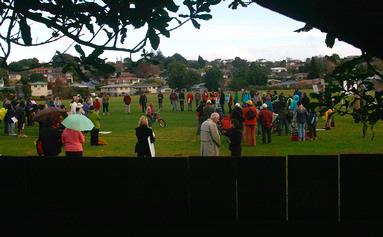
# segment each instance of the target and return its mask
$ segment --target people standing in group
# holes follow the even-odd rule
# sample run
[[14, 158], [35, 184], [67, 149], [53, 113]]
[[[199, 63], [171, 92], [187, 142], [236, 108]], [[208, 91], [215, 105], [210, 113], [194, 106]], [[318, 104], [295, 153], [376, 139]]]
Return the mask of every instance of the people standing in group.
[[108, 93], [104, 93], [102, 97], [102, 101], [103, 115], [107, 114], [108, 116], [109, 112], [109, 100], [110, 98]]
[[300, 141], [305, 141], [305, 128], [307, 121], [308, 117], [308, 113], [306, 109], [302, 104], [301, 102], [298, 102], [298, 107], [296, 113], [296, 120], [298, 128], [298, 137]]
[[87, 96], [85, 100], [85, 102], [82, 108], [84, 112], [84, 115], [87, 116], [89, 112], [90, 107], [93, 106], [94, 108], [91, 97], [89, 96]]
[[196, 108], [199, 106], [201, 99], [201, 93], [197, 90], [195, 93], [194, 98], [195, 96], [195, 100]]
[[184, 109], [185, 95], [185, 94], [183, 89], [181, 89], [178, 96], [179, 101], [180, 105], [180, 109], [183, 113]]
[[128, 113], [130, 113], [131, 97], [128, 92], [127, 94], [124, 93], [123, 101], [125, 106], [125, 111]]
[[219, 114], [215, 112], [211, 114], [210, 118], [203, 122], [201, 126], [200, 141], [201, 139], [201, 156], [219, 156], [219, 148], [221, 145], [220, 136], [218, 132], [217, 123], [219, 120]]
[[94, 111], [94, 107], [92, 106], [90, 106], [89, 110], [88, 117], [92, 122], [94, 126], [90, 133], [91, 133], [91, 140], [90, 142], [91, 146], [99, 145], [99, 134], [101, 123], [101, 119], [98, 113]]
[[178, 100], [178, 96], [176, 92], [173, 90], [169, 96], [170, 101], [172, 106], [172, 111], [178, 111], [177, 104]]
[[73, 130], [74, 129], [65, 128], [61, 136], [62, 143], [64, 147], [65, 153], [67, 157], [82, 157], [83, 155], [83, 145], [85, 142], [85, 137], [81, 131]]
[[137, 139], [137, 142], [135, 146], [135, 152], [137, 153], [137, 157], [140, 158], [151, 158], [152, 156], [150, 151], [149, 142], [148, 140], [150, 139], [150, 142], [153, 143], [155, 142], [155, 139], [153, 131], [149, 126], [148, 128], [148, 120], [146, 116], [141, 116], [139, 120], [138, 126], [135, 130]]
[[145, 113], [147, 108], [147, 98], [145, 93], [144, 92], [140, 95], [139, 99], [139, 103], [141, 107], [142, 111], [142, 113]]
[[189, 112], [192, 111], [192, 104], [194, 97], [193, 99], [193, 95], [191, 91], [190, 90], [187, 94], [187, 98], [186, 96], [188, 106], [188, 110]]
[[259, 114], [259, 120], [261, 124], [262, 128], [262, 141], [264, 145], [266, 142], [266, 137], [267, 139], [267, 143], [271, 143], [271, 130], [273, 125], [272, 121], [273, 117], [273, 113], [272, 112], [268, 110], [267, 105], [265, 102], [262, 106], [262, 109]]
[[164, 97], [161, 91], [160, 90], [157, 96], [158, 102], [159, 110], [160, 112], [163, 107], [163, 99]]
[[253, 105], [252, 101], [250, 100], [249, 100], [245, 103], [247, 104], [246, 108], [243, 109], [243, 116], [245, 128], [246, 145], [255, 146], [256, 144], [256, 134], [255, 134], [257, 118], [257, 113], [256, 109]]
[[231, 123], [231, 128], [224, 132], [224, 135], [228, 137], [230, 142], [229, 147], [230, 152], [231, 150], [231, 156], [234, 157], [241, 157], [242, 153], [241, 145], [242, 139], [242, 127], [237, 120], [232, 120]]

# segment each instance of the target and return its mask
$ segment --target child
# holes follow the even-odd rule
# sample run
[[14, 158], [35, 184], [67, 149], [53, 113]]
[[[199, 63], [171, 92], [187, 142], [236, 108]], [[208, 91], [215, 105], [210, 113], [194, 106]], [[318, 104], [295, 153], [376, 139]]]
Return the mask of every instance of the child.
[[231, 125], [232, 127], [229, 129], [227, 131], [224, 135], [228, 137], [230, 141], [229, 149], [231, 152], [231, 156], [234, 157], [241, 157], [241, 149], [242, 131], [241, 126], [237, 120], [232, 120]]

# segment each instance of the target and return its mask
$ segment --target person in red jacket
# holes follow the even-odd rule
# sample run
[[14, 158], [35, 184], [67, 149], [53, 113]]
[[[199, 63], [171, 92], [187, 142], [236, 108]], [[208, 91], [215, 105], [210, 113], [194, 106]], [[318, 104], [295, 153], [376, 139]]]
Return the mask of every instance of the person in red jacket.
[[188, 111], [192, 111], [193, 94], [192, 93], [190, 90], [187, 94], [187, 99], [186, 97], [188, 106]]
[[255, 146], [256, 144], [256, 135], [255, 135], [257, 116], [257, 111], [253, 104], [251, 100], [249, 100], [245, 103], [247, 104], [246, 108], [244, 108], [242, 112], [245, 128], [246, 144], [251, 146]]
[[94, 103], [93, 107], [94, 105], [94, 111], [98, 113], [99, 113], [101, 107], [100, 98], [98, 97], [96, 97]]
[[126, 107], [126, 112], [129, 113], [130, 113], [130, 110], [131, 98], [129, 94], [124, 94], [124, 96], [123, 101]]
[[263, 104], [262, 106], [262, 110], [259, 113], [259, 120], [262, 126], [262, 136], [263, 144], [267, 143], [266, 142], [266, 135], [267, 137], [267, 142], [270, 143], [271, 143], [271, 135], [272, 123], [273, 113], [267, 109], [267, 104]]

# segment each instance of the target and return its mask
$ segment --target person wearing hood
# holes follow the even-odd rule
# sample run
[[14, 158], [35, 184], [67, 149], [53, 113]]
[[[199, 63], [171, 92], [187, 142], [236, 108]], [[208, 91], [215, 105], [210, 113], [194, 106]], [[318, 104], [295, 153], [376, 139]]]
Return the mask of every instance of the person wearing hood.
[[230, 118], [232, 121], [235, 120], [236, 120], [238, 124], [238, 128], [242, 130], [243, 126], [243, 116], [242, 109], [240, 103], [236, 103], [234, 108], [231, 113]]
[[296, 114], [296, 119], [298, 127], [298, 136], [300, 140], [301, 141], [305, 141], [305, 126], [308, 119], [308, 113], [306, 109], [302, 104], [301, 102], [298, 102], [298, 108]]
[[295, 113], [298, 107], [299, 97], [298, 95], [294, 95], [293, 98], [293, 99], [290, 104], [289, 109], [290, 109], [294, 112], [292, 113]]

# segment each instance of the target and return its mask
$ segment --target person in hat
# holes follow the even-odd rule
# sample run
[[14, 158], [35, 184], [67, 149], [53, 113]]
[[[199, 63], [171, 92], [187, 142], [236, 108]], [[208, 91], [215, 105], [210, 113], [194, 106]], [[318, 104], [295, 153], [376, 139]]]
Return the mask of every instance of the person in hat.
[[268, 107], [266, 103], [265, 103], [262, 105], [262, 109], [259, 113], [259, 118], [262, 128], [262, 140], [264, 145], [266, 142], [266, 135], [267, 137], [267, 143], [271, 143], [271, 130], [273, 125], [272, 122], [273, 114], [269, 109], [268, 111]]
[[237, 102], [234, 107], [230, 115], [230, 119], [233, 121], [234, 120], [236, 120], [238, 125], [238, 128], [242, 130], [243, 128], [243, 116], [242, 109], [240, 103]]
[[256, 137], [255, 133], [257, 118], [257, 111], [253, 104], [251, 100], [247, 100], [246, 104], [247, 106], [243, 110], [243, 119], [245, 127], [246, 144], [251, 146], [255, 146], [256, 144]]
[[205, 121], [210, 118], [211, 115], [214, 111], [215, 113], [215, 107], [212, 102], [212, 101], [208, 99], [206, 103], [206, 105], [203, 109], [202, 118], [203, 121]]

